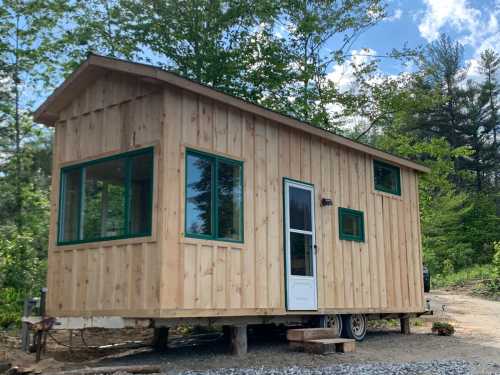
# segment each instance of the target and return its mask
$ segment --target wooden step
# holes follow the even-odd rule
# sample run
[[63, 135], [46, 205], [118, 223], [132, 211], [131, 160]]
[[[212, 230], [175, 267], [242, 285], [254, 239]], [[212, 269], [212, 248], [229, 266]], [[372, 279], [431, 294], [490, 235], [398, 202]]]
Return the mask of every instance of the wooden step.
[[287, 339], [290, 341], [299, 342], [311, 340], [322, 339], [332, 339], [337, 337], [335, 329], [327, 328], [308, 328], [304, 329], [289, 329], [287, 332]]
[[337, 339], [329, 339], [311, 340], [304, 342], [304, 350], [309, 353], [324, 354], [339, 352], [345, 353], [350, 352], [355, 352], [355, 348], [356, 344], [355, 340], [351, 339], [335, 338]]
[[322, 354], [326, 354], [340, 352], [342, 353], [355, 352], [355, 348], [356, 344], [355, 340], [351, 339], [336, 338], [334, 339], [322, 339], [310, 340], [302, 342], [293, 341], [289, 343], [290, 347], [295, 350], [301, 350], [309, 353]]

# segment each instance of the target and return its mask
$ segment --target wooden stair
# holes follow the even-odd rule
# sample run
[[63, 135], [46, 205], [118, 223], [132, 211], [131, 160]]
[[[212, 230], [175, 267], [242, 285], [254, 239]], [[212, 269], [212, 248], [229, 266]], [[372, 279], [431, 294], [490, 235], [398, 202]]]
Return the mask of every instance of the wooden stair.
[[312, 328], [308, 329], [292, 329], [287, 331], [287, 338], [289, 341], [289, 347], [294, 350], [304, 351], [309, 353], [322, 354], [355, 352], [356, 341], [352, 339], [337, 338], [335, 329], [323, 328]]

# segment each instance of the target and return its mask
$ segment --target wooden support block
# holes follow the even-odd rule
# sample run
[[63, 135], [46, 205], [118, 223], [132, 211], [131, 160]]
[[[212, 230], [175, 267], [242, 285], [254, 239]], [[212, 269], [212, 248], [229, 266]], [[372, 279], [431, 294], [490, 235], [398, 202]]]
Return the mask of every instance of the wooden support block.
[[239, 356], [247, 354], [247, 326], [245, 325], [243, 326], [231, 326], [230, 346], [232, 354]]
[[325, 328], [310, 328], [306, 329], [291, 329], [287, 331], [287, 339], [290, 341], [304, 341], [320, 339], [329, 339], [336, 338], [337, 333], [337, 329]]
[[335, 338], [337, 339], [327, 339], [311, 340], [303, 342], [304, 351], [311, 353], [320, 354], [326, 354], [338, 352], [346, 353], [349, 352], [355, 352], [355, 340], [349, 339]]
[[410, 318], [406, 317], [402, 318], [400, 318], [400, 322], [401, 332], [402, 334], [407, 335], [411, 334], [410, 323]]
[[158, 351], [166, 351], [168, 347], [168, 342], [169, 328], [167, 327], [157, 327], [159, 328], [154, 328], [153, 345], [154, 349]]
[[295, 351], [299, 351], [303, 352], [304, 350], [304, 344], [303, 342], [295, 341], [289, 341], [288, 346], [291, 350]]

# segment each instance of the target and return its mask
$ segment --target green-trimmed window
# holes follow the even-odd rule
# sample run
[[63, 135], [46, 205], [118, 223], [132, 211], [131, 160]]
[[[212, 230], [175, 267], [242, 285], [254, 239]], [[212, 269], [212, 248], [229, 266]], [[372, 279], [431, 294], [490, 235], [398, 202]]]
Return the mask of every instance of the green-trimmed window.
[[340, 239], [345, 240], [349, 240], [353, 241], [364, 242], [365, 238], [364, 229], [364, 217], [363, 212], [346, 208], [339, 207], [338, 211], [339, 213], [339, 231]]
[[401, 195], [401, 190], [400, 169], [399, 167], [376, 160], [374, 160], [374, 179], [375, 189], [384, 192], [397, 195]]
[[243, 166], [242, 162], [188, 149], [186, 156], [185, 229], [186, 236], [200, 238], [239, 242], [243, 242]]
[[153, 148], [148, 148], [91, 161], [84, 163], [67, 167], [61, 169], [61, 178], [58, 244], [66, 244], [97, 241], [146, 236], [151, 235], [153, 174]]

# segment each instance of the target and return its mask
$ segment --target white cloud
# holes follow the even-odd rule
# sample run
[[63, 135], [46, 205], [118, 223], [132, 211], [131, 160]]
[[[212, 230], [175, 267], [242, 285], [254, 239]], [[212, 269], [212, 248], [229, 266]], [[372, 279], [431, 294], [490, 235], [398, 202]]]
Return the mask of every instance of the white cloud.
[[384, 21], [391, 22], [395, 21], [400, 20], [403, 14], [403, 10], [399, 8], [395, 10], [394, 14], [385, 18], [384, 17]]
[[335, 84], [337, 88], [341, 91], [347, 91], [353, 88], [353, 85], [355, 81], [354, 75], [356, 66], [360, 66], [365, 63], [367, 63], [373, 58], [372, 56], [376, 55], [376, 51], [372, 49], [368, 48], [369, 49], [356, 50], [352, 50], [350, 55], [353, 55], [342, 64], [334, 65], [330, 73], [328, 73], [327, 78]]
[[491, 1], [489, 5], [480, 8], [474, 7], [469, 0], [423, 0], [426, 7], [419, 25], [419, 29], [421, 36], [430, 42], [436, 40], [445, 27], [456, 33], [455, 39], [466, 46], [470, 46], [473, 51], [471, 58], [466, 61], [469, 67], [468, 72], [468, 78], [477, 79], [478, 75], [477, 69], [480, 53], [486, 49], [498, 49], [500, 45], [500, 0]]
[[428, 41], [432, 41], [438, 38], [441, 30], [446, 24], [458, 31], [466, 31], [475, 32], [480, 27], [482, 27], [480, 19], [481, 17], [481, 11], [471, 6], [467, 0], [424, 0], [426, 7], [423, 19], [419, 25], [420, 34]]

